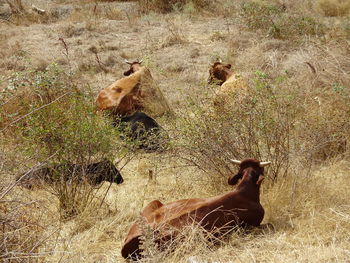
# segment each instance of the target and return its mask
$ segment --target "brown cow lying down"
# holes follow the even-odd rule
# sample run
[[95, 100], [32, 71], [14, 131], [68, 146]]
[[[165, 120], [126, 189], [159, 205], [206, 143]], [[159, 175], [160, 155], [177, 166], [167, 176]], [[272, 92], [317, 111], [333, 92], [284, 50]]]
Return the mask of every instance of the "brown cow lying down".
[[171, 111], [170, 110], [169, 106], [162, 93], [154, 81], [149, 70], [145, 67], [141, 65], [141, 61], [131, 62], [125, 61], [130, 65], [130, 69], [123, 73], [125, 77], [118, 80], [108, 87], [101, 90], [96, 99], [96, 103], [97, 111], [112, 110], [114, 114], [117, 114], [123, 116], [130, 115], [137, 111], [143, 111], [154, 117], [160, 116]]
[[111, 161], [107, 160], [103, 160], [103, 161], [86, 165], [73, 164], [71, 163], [55, 165], [51, 167], [43, 167], [35, 169], [24, 174], [18, 176], [16, 179], [18, 185], [26, 188], [31, 189], [36, 186], [40, 186], [42, 183], [51, 184], [62, 181], [67, 182], [71, 181], [80, 182], [86, 181], [88, 183], [92, 185], [98, 185], [103, 181], [107, 181], [113, 183], [121, 184], [123, 182], [123, 178], [118, 170]]
[[238, 75], [234, 73], [231, 69], [231, 64], [224, 64], [220, 61], [221, 62], [216, 62], [210, 66], [209, 73], [208, 84], [217, 84], [221, 86], [216, 90], [216, 96], [214, 100], [214, 105], [217, 106], [225, 102], [231, 97], [237, 95], [241, 98], [247, 91], [247, 85], [245, 81]]
[[147, 226], [154, 230], [157, 234], [156, 243], [161, 246], [165, 242], [171, 240], [182, 227], [195, 223], [199, 225], [208, 232], [214, 232], [220, 230], [221, 234], [227, 233], [239, 225], [255, 226], [259, 226], [264, 216], [264, 210], [260, 203], [260, 186], [263, 179], [264, 167], [271, 162], [260, 162], [254, 159], [246, 159], [243, 161], [232, 160], [241, 166], [237, 174], [229, 178], [228, 183], [233, 186], [241, 179], [242, 179], [234, 190], [218, 196], [207, 198], [186, 199], [164, 204], [157, 200], [153, 201], [145, 207], [141, 214], [143, 223], [134, 223], [127, 236], [121, 251], [123, 257], [135, 260], [142, 256], [141, 240], [142, 238], [142, 230]]

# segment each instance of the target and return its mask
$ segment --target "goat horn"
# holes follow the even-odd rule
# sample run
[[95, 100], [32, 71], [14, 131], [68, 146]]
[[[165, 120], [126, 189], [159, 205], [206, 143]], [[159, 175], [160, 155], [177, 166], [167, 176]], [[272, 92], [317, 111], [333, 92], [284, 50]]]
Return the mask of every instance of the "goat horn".
[[269, 161], [267, 162], [260, 162], [259, 165], [261, 167], [263, 167], [271, 164], [271, 162]]
[[229, 160], [235, 164], [240, 165], [241, 163], [241, 161], [233, 159], [231, 159]]
[[132, 65], [132, 62], [129, 62], [129, 61], [125, 59], [125, 63], [130, 64], [128, 65]]

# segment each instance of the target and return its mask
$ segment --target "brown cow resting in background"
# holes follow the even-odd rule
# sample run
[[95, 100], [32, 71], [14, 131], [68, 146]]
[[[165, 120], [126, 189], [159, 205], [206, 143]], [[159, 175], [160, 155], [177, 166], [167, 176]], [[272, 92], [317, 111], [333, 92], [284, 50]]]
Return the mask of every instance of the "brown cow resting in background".
[[160, 116], [171, 111], [168, 104], [160, 90], [155, 83], [149, 70], [145, 67], [141, 65], [142, 61], [131, 62], [125, 61], [130, 65], [130, 69], [124, 73], [124, 77], [118, 80], [106, 88], [102, 89], [99, 93], [96, 99], [96, 111], [110, 110], [115, 114], [122, 116], [130, 115], [138, 111], [144, 111], [153, 117]]
[[228, 183], [232, 186], [242, 179], [234, 190], [218, 196], [207, 198], [186, 199], [164, 204], [157, 200], [153, 201], [145, 207], [141, 214], [142, 218], [141, 223], [136, 223], [131, 227], [123, 245], [121, 253], [124, 258], [136, 259], [142, 257], [141, 238], [142, 240], [142, 230], [147, 226], [154, 230], [157, 236], [156, 243], [160, 246], [175, 237], [178, 231], [183, 227], [194, 223], [200, 225], [205, 231], [223, 234], [228, 232], [240, 225], [255, 226], [259, 226], [264, 216], [264, 210], [260, 203], [260, 185], [263, 179], [264, 167], [271, 162], [260, 162], [254, 159], [247, 159], [241, 162], [236, 160], [231, 160], [235, 163], [241, 165], [237, 174], [229, 178]]
[[220, 61], [221, 62], [216, 62], [210, 66], [209, 73], [208, 84], [217, 84], [221, 86], [216, 90], [216, 96], [214, 100], [214, 105], [217, 106], [221, 105], [224, 101], [224, 103], [233, 96], [237, 95], [239, 99], [247, 93], [247, 84], [239, 75], [234, 73], [231, 69], [231, 64], [224, 64]]

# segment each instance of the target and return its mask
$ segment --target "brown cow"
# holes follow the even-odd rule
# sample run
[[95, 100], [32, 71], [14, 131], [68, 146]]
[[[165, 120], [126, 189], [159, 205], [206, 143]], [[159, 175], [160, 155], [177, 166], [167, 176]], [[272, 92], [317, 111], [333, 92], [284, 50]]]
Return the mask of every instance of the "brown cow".
[[208, 84], [217, 84], [221, 86], [216, 90], [216, 96], [214, 100], [214, 105], [220, 105], [232, 96], [237, 95], [244, 95], [247, 91], [247, 85], [245, 81], [239, 75], [234, 73], [231, 69], [231, 64], [224, 64], [220, 61], [221, 62], [216, 62], [210, 66], [209, 73]]
[[[140, 94], [140, 84], [141, 78], [145, 73], [145, 68], [141, 66], [141, 61], [132, 63], [126, 62], [131, 65], [131, 69], [123, 74], [127, 76], [118, 80], [106, 88], [100, 91], [96, 99], [97, 111], [110, 110], [114, 110], [114, 112], [123, 116], [130, 114], [138, 110], [142, 110], [142, 106], [140, 102], [140, 98], [143, 94]], [[128, 73], [133, 69], [132, 74]]]
[[232, 186], [242, 179], [236, 188], [232, 191], [218, 196], [207, 198], [186, 199], [164, 204], [157, 200], [153, 201], [145, 207], [141, 214], [142, 219], [140, 223], [134, 223], [129, 232], [125, 240], [121, 253], [124, 258], [130, 258], [134, 260], [142, 256], [141, 242], [143, 229], [147, 226], [154, 230], [157, 235], [156, 242], [159, 246], [173, 237], [183, 227], [195, 223], [199, 225], [208, 232], [218, 232], [224, 234], [240, 225], [253, 226], [259, 226], [264, 216], [264, 210], [260, 203], [260, 185], [263, 179], [264, 168], [263, 167], [270, 164], [270, 162], [260, 162], [254, 159], [246, 159], [243, 161], [231, 160], [235, 163], [241, 165], [238, 173], [230, 178], [228, 182]]
[[96, 99], [96, 111], [112, 110], [116, 114], [123, 116], [131, 115], [137, 111], [141, 111], [143, 110], [153, 117], [162, 115], [170, 110], [170, 109], [165, 99], [154, 82], [150, 72], [147, 68], [141, 65], [142, 61], [131, 62], [125, 61], [130, 65], [130, 69], [124, 73], [124, 77], [118, 80], [106, 88], [102, 89], [99, 93]]

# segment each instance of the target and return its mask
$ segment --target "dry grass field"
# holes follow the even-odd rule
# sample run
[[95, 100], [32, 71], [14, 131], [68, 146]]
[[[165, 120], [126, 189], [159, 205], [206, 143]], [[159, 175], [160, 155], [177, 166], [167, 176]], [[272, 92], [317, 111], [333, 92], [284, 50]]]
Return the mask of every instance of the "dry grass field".
[[[184, 263], [289, 262], [350, 262], [350, 0], [171, 0], [108, 1], [92, 0], [0, 0], [0, 262], [59, 262], [64, 263], [87, 262], [125, 262], [119, 253], [128, 229], [149, 201], [157, 199], [165, 203], [184, 198], [209, 197], [232, 190], [226, 179], [238, 169], [228, 159], [255, 158], [272, 163], [262, 187], [261, 202], [265, 210], [264, 224], [269, 224], [268, 228], [249, 230], [238, 229], [214, 245], [194, 226], [184, 229], [176, 248], [159, 252], [152, 241], [152, 233], [146, 233], [144, 262]], [[94, 114], [94, 98], [100, 90], [123, 76], [128, 67], [124, 61], [142, 59], [176, 115], [156, 118], [170, 136], [169, 150], [158, 153], [135, 151], [119, 139], [118, 133], [102, 116]], [[84, 163], [103, 158], [113, 159], [124, 178], [124, 183], [120, 185], [105, 183], [97, 187], [64, 183], [43, 186], [29, 190], [16, 185], [14, 178], [41, 164], [51, 165], [66, 161]], [[249, 84], [249, 96], [238, 102], [234, 97], [213, 110], [216, 87], [207, 84], [209, 65], [219, 59], [232, 65], [232, 69]]]

